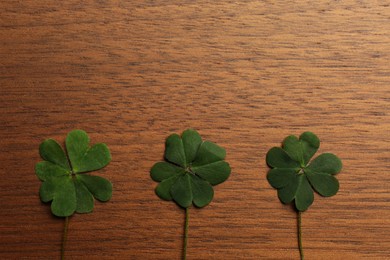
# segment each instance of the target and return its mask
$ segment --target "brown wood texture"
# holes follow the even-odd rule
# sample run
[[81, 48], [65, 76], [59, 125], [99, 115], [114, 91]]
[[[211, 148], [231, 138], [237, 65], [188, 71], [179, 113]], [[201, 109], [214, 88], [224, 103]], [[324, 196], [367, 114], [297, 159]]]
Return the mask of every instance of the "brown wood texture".
[[76, 214], [71, 218], [66, 255], [68, 259], [181, 259], [184, 211], [173, 203], [160, 200], [154, 193], [155, 184], [148, 174], [152, 165], [163, 158], [165, 137], [174, 132], [179, 133], [189, 127], [197, 129], [203, 137], [225, 147], [233, 171], [228, 181], [215, 187], [215, 197], [210, 205], [202, 209], [191, 208], [188, 259], [298, 259], [296, 217], [292, 207], [281, 204], [274, 189], [266, 181], [265, 153], [273, 146], [279, 146], [285, 136], [310, 130], [317, 134], [322, 142], [319, 152], [334, 152], [343, 160], [344, 168], [339, 175], [340, 189], [336, 196], [324, 199], [316, 194], [314, 204], [303, 215], [303, 243], [307, 259], [390, 259], [390, 135], [390, 69], [390, 9], [388, 1], [254, 1], [161, 1], [66, 1], [0, 1], [0, 170], [0, 259], [58, 259], [64, 220], [51, 216], [49, 206], [40, 202], [38, 191], [41, 184], [34, 172], [34, 165], [39, 161], [38, 146], [45, 138], [54, 138], [62, 142], [69, 131], [76, 128], [87, 130], [93, 142], [105, 142], [110, 147], [113, 159], [110, 165], [96, 174], [110, 179], [114, 184], [113, 199], [106, 203], [96, 202], [93, 214]]

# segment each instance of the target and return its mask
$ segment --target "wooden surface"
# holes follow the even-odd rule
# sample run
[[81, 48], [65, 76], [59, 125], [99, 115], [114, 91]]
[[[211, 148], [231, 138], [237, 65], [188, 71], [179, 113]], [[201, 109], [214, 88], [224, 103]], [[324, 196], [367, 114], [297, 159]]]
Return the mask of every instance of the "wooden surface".
[[343, 160], [344, 168], [339, 175], [340, 191], [336, 196], [324, 199], [317, 195], [311, 208], [303, 214], [303, 241], [307, 259], [390, 259], [390, 159], [389, 142], [390, 118], [389, 114], [390, 94], [390, 9], [388, 1], [134, 1], [30, 1], [0, 1], [0, 172], [0, 259], [18, 259], [22, 258], [59, 259], [63, 220], [51, 216], [49, 206], [40, 202], [38, 194], [40, 183], [34, 172], [34, 165], [39, 161], [38, 146], [45, 138], [54, 138], [62, 142], [69, 131], [76, 128], [87, 130], [93, 142], [105, 142], [111, 148], [113, 159], [110, 165], [96, 174], [109, 178], [114, 184], [113, 199], [107, 203], [96, 203], [93, 214], [76, 215], [71, 218], [66, 255], [68, 259], [180, 259], [184, 219], [184, 211], [172, 203], [160, 200], [154, 193], [155, 182], [149, 178], [149, 170], [154, 163], [162, 159], [165, 137], [174, 132], [179, 133], [189, 127], [197, 129], [203, 137], [225, 147], [233, 171], [228, 181], [215, 187], [215, 197], [210, 205], [200, 210], [191, 208], [188, 259], [298, 259], [296, 232], [296, 215], [291, 206], [282, 205], [265, 178], [268, 169], [265, 163], [265, 154], [272, 146], [278, 146], [285, 136], [309, 130], [317, 134], [322, 142], [319, 152], [334, 152]]

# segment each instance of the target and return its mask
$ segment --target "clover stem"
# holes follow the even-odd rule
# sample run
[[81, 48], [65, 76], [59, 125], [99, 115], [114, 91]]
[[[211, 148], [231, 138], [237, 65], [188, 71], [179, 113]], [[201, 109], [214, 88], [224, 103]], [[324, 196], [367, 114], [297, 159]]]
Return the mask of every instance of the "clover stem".
[[188, 235], [189, 223], [189, 208], [188, 206], [185, 210], [185, 232], [184, 236], [183, 253], [183, 260], [186, 260], [187, 250]]
[[298, 211], [298, 242], [300, 255], [300, 259], [303, 260], [304, 260], [304, 254], [302, 244], [302, 237], [301, 220], [301, 211]]
[[67, 237], [69, 222], [69, 217], [65, 217], [64, 229], [63, 234], [62, 240], [61, 253], [61, 260], [64, 260], [65, 258], [65, 248]]

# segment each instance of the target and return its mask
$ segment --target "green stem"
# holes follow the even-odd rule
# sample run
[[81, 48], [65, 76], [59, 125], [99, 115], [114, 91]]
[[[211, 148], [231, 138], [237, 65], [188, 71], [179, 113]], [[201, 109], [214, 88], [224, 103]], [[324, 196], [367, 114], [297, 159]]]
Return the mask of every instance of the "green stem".
[[188, 206], [185, 210], [185, 231], [184, 236], [183, 253], [183, 260], [186, 260], [187, 250], [188, 235], [189, 223], [189, 208]]
[[301, 211], [298, 211], [298, 242], [300, 254], [300, 259], [303, 260], [304, 260], [304, 254], [302, 244], [302, 236], [301, 219]]
[[69, 222], [69, 217], [65, 217], [65, 222], [64, 227], [62, 240], [61, 253], [61, 260], [64, 260], [65, 258], [65, 248], [67, 237]]

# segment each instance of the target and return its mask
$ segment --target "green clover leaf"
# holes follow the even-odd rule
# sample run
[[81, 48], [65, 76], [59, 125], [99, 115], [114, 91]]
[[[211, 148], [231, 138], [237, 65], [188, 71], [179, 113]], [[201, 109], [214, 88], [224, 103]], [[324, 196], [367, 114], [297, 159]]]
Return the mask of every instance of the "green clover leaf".
[[317, 136], [313, 133], [309, 132], [305, 132], [298, 138], [292, 135], [284, 139], [282, 146], [283, 148], [277, 147], [271, 148], [266, 155], [267, 164], [272, 168], [267, 175], [267, 179], [271, 186], [278, 189], [278, 197], [282, 203], [287, 204], [295, 200], [295, 206], [298, 211], [305, 211], [313, 203], [314, 199], [313, 189], [322, 196], [329, 197], [335, 195], [339, 188], [339, 182], [333, 175], [341, 171], [342, 165], [341, 161], [336, 155], [329, 153], [322, 154], [310, 162], [310, 160], [319, 148], [320, 142]]
[[187, 259], [186, 258], [189, 223], [189, 207], [193, 204], [197, 207], [201, 208], [207, 205], [212, 201], [214, 194], [213, 186], [221, 183], [228, 179], [231, 172], [229, 164], [225, 162], [226, 152], [223, 148], [209, 141], [203, 141], [198, 132], [192, 129], [186, 129], [181, 136], [173, 134], [168, 137], [166, 141], [165, 156], [165, 161], [156, 163], [151, 169], [150, 173], [153, 180], [159, 183], [155, 190], [156, 194], [162, 199], [175, 201], [178, 205], [185, 209], [185, 227], [183, 249], [183, 260]]
[[101, 177], [87, 174], [87, 172], [95, 171], [104, 167], [111, 161], [111, 156], [108, 147], [102, 143], [96, 144], [91, 147], [89, 145], [90, 140], [86, 132], [79, 130], [73, 130], [68, 135], [66, 139], [66, 153], [56, 141], [52, 139], [48, 139], [42, 142], [39, 148], [40, 155], [44, 161], [37, 163], [35, 169], [38, 178], [43, 182], [39, 191], [40, 197], [43, 202], [51, 202], [51, 210], [53, 214], [59, 217], [68, 217], [76, 213], [88, 213], [92, 211], [94, 206], [94, 198], [102, 202], [107, 201], [112, 197], [112, 183]]
[[183, 132], [181, 136], [174, 134], [170, 135], [166, 140], [165, 161], [156, 163], [151, 170], [151, 178], [155, 181], [160, 182], [156, 189], [156, 193], [161, 199], [168, 200], [173, 200], [179, 205], [184, 208], [188, 207], [192, 204], [200, 208], [209, 204], [213, 198], [214, 194], [213, 186], [224, 182], [229, 176], [231, 172], [229, 164], [224, 161], [227, 152], [221, 147], [209, 141], [203, 141], [198, 132], [192, 129], [189, 129]]

